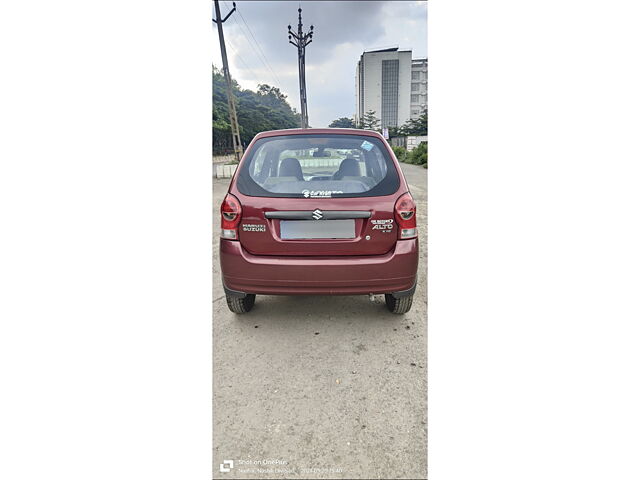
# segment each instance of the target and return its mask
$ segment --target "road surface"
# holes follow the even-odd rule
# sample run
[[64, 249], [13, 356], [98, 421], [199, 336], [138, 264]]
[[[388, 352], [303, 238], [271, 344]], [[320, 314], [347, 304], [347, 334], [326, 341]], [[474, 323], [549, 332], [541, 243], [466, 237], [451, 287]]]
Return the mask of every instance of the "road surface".
[[426, 479], [427, 364], [426, 281], [426, 250], [427, 170], [418, 166], [401, 164], [417, 206], [421, 253], [418, 284], [412, 310], [404, 316], [390, 314], [384, 307], [384, 296], [375, 296], [375, 304], [366, 296], [257, 296], [255, 307], [250, 313], [238, 317], [228, 310], [222, 288], [218, 257], [219, 209], [230, 179], [214, 179], [214, 306], [213, 323], [214, 369], [213, 381], [214, 395], [214, 478], [338, 478], [361, 479], [392, 478]]

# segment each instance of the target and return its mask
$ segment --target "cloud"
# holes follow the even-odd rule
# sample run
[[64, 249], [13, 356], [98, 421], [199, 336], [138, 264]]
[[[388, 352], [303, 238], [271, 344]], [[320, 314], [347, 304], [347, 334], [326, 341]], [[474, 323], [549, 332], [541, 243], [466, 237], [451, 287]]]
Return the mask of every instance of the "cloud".
[[[373, 2], [355, 1], [302, 1], [303, 32], [309, 32], [309, 25], [314, 25], [314, 40], [306, 49], [307, 90], [310, 122], [315, 127], [326, 126], [335, 118], [353, 115], [355, 107], [355, 68], [362, 51], [369, 48], [398, 45], [402, 48], [413, 48], [415, 57], [427, 55], [426, 37], [427, 9], [426, 2], [404, 1]], [[298, 2], [284, 1], [236, 1], [237, 9], [223, 25], [231, 73], [244, 88], [254, 89], [259, 82], [278, 86], [289, 98], [290, 104], [299, 110], [297, 49], [287, 41], [287, 24], [297, 31], [298, 15]], [[221, 65], [217, 33], [215, 25], [212, 30], [215, 44], [213, 64]], [[223, 17], [232, 8], [231, 2], [222, 0], [220, 4]]]

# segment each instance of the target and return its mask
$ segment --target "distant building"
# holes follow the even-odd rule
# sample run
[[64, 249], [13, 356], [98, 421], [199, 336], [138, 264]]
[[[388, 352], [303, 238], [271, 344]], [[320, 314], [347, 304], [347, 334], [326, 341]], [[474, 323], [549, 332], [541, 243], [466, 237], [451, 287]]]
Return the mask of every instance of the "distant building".
[[396, 47], [380, 50], [367, 51], [362, 54], [358, 63], [356, 73], [356, 109], [355, 120], [358, 124], [369, 109], [375, 111], [381, 127], [398, 127], [410, 119], [410, 97], [412, 66], [411, 50], [400, 50]]
[[411, 84], [410, 107], [410, 119], [417, 119], [427, 107], [427, 70], [428, 72], [427, 58], [421, 59], [413, 59], [411, 67]]

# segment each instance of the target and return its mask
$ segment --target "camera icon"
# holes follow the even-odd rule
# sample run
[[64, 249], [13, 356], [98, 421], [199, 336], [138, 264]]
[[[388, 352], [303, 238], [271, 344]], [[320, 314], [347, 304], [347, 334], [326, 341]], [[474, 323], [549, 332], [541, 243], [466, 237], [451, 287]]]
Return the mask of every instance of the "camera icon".
[[233, 470], [234, 464], [233, 460], [223, 460], [223, 462], [220, 466], [220, 472], [225, 473], [227, 473], [230, 472], [232, 468]]

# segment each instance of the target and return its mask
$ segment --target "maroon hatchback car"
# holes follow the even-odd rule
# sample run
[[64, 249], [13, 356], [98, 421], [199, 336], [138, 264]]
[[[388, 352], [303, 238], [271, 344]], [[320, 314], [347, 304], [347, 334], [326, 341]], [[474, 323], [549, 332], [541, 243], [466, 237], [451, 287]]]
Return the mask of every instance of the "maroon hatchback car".
[[340, 295], [385, 294], [387, 308], [392, 312], [402, 314], [410, 309], [415, 289], [418, 260], [418, 245], [415, 204], [397, 160], [384, 138], [376, 132], [352, 129], [295, 129], [264, 132], [257, 135], [247, 149], [237, 169], [221, 207], [221, 223], [220, 255], [222, 278], [228, 306], [235, 313], [247, 313], [254, 305], [256, 294], [275, 295]]

